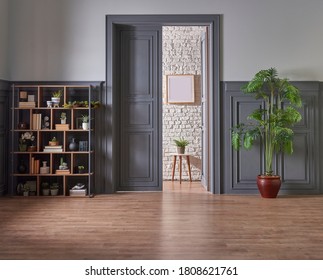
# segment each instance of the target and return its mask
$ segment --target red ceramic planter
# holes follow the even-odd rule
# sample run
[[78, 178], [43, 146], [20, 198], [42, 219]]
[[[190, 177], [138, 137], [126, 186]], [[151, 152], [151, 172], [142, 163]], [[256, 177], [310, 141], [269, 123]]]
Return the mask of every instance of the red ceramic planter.
[[264, 198], [276, 198], [280, 189], [281, 185], [281, 181], [280, 176], [274, 176], [258, 175], [257, 178], [257, 185], [261, 195]]

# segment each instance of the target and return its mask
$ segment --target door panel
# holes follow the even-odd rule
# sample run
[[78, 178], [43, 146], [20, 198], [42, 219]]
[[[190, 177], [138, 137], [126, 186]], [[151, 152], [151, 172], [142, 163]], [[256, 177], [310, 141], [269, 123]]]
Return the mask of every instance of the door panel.
[[149, 26], [123, 26], [118, 29], [120, 41], [120, 66], [119, 70], [120, 92], [119, 96], [120, 112], [119, 116], [120, 124], [119, 130], [120, 136], [120, 144], [119, 149], [120, 161], [119, 165], [120, 169], [117, 190], [128, 191], [157, 190], [161, 190], [162, 167], [161, 144], [161, 120], [160, 116], [161, 108], [161, 86], [160, 66], [161, 56], [160, 52], [161, 36], [161, 28]]
[[209, 188], [209, 158], [208, 153], [209, 155], [208, 149], [209, 151], [208, 142], [208, 122], [209, 124], [208, 117], [208, 69], [207, 62], [208, 60], [207, 55], [208, 51], [207, 46], [207, 33], [205, 32], [201, 39], [201, 103], [202, 117], [201, 130], [202, 152], [202, 158], [201, 179], [201, 183], [207, 191]]

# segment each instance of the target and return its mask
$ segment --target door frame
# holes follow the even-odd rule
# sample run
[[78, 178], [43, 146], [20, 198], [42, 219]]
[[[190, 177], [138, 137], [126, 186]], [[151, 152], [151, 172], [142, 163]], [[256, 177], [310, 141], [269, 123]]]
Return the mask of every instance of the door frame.
[[114, 193], [116, 189], [118, 170], [118, 159], [116, 153], [119, 141], [118, 136], [118, 120], [117, 111], [118, 105], [116, 96], [118, 93], [116, 89], [117, 83], [117, 78], [114, 73], [117, 66], [114, 58], [118, 55], [118, 50], [116, 47], [116, 29], [118, 25], [126, 24], [131, 25], [146, 25], [151, 24], [165, 26], [207, 26], [208, 32], [209, 55], [208, 59], [209, 75], [210, 78], [209, 83], [209, 142], [210, 167], [209, 165], [210, 192], [216, 194], [220, 193], [222, 178], [222, 170], [221, 166], [222, 158], [221, 145], [220, 140], [221, 130], [220, 86], [220, 15], [106, 15], [106, 88], [105, 93], [102, 97], [103, 110], [100, 113], [100, 119], [103, 125], [99, 132], [101, 156], [97, 163], [98, 173], [96, 181], [99, 186], [99, 192], [104, 193]]

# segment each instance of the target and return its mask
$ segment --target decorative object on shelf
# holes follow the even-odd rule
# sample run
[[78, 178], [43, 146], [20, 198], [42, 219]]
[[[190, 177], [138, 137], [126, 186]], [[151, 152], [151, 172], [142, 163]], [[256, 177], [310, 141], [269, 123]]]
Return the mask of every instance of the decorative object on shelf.
[[62, 112], [60, 117], [61, 123], [62, 124], [66, 124], [66, 118], [67, 120], [66, 112]]
[[30, 152], [35, 152], [37, 149], [37, 147], [33, 145], [29, 146], [28, 145], [27, 151]]
[[21, 174], [25, 174], [27, 171], [27, 167], [24, 161], [22, 160], [20, 160], [20, 162], [18, 166], [17, 167], [17, 172]]
[[42, 188], [42, 195], [44, 196], [48, 196], [50, 192], [50, 190], [49, 183], [47, 182], [42, 182], [41, 186]]
[[42, 161], [43, 165], [44, 166], [40, 167], [40, 174], [49, 174], [49, 166], [47, 166], [47, 161], [43, 161], [43, 163]]
[[78, 165], [77, 169], [78, 167], [78, 173], [82, 174], [83, 172], [84, 174], [85, 168], [83, 165]]
[[66, 162], [65, 163], [62, 156], [60, 159], [59, 171], [60, 170], [68, 170], [68, 166]]
[[175, 144], [177, 148], [177, 153], [180, 154], [185, 154], [185, 150], [186, 146], [190, 143], [182, 137], [178, 138], [180, 139], [174, 139]]
[[17, 126], [18, 129], [28, 129], [28, 124], [25, 122], [19, 122]]
[[47, 102], [47, 107], [50, 108], [52, 108], [53, 104], [53, 101], [47, 101], [46, 104]]
[[79, 151], [88, 151], [88, 141], [79, 141]]
[[82, 115], [82, 129], [84, 130], [88, 130], [89, 128], [89, 116], [87, 115]]
[[52, 196], [56, 196], [58, 195], [59, 187], [58, 183], [55, 182], [51, 184], [50, 187], [50, 193]]
[[25, 184], [24, 184], [22, 188], [23, 196], [29, 196], [29, 189], [30, 191], [29, 185]]
[[56, 138], [57, 137], [53, 137], [51, 141], [49, 141], [49, 146], [56, 146], [60, 143], [59, 142]]
[[36, 147], [33, 144], [34, 139], [35, 141], [35, 137], [32, 132], [27, 131], [27, 132], [21, 134], [21, 136], [19, 140], [19, 151], [23, 152], [27, 151], [27, 146], [28, 148], [33, 146]]
[[51, 100], [53, 103], [53, 107], [59, 107], [60, 100], [60, 96], [61, 97], [63, 93], [62, 90], [56, 90], [58, 91], [54, 91], [52, 94], [52, 96]]
[[74, 187], [70, 189], [70, 196], [86, 196], [87, 192], [86, 186], [85, 185], [81, 183], [77, 183]]
[[[280, 176], [274, 174], [272, 163], [275, 155], [284, 152], [292, 155], [293, 149], [293, 139], [294, 133], [292, 129], [293, 125], [301, 121], [302, 117], [298, 109], [302, 107], [302, 101], [299, 90], [286, 79], [279, 78], [276, 68], [271, 68], [266, 70], [262, 70], [255, 74], [254, 78], [241, 88], [242, 92], [251, 96], [263, 104], [248, 115], [249, 123], [240, 123], [232, 128], [231, 141], [234, 149], [239, 150], [242, 146], [249, 151], [257, 139], [260, 139], [264, 146], [261, 150], [265, 161], [265, 173], [257, 176], [257, 185], [260, 193], [263, 198], [276, 198], [278, 194], [281, 184]], [[260, 165], [259, 170], [263, 169]]]
[[27, 94], [28, 96], [27, 91], [20, 91], [19, 94], [19, 101], [26, 102], [27, 100]]
[[42, 123], [42, 129], [49, 129], [50, 128], [50, 124], [49, 120], [50, 120], [49, 116], [44, 116]]
[[19, 144], [19, 151], [22, 152], [26, 152], [27, 150], [27, 144], [23, 143], [24, 144]]
[[57, 169], [55, 173], [60, 175], [69, 174], [70, 174], [70, 171], [66, 162], [64, 162], [63, 157], [61, 157], [60, 162], [59, 168], [58, 171]]
[[74, 136], [69, 144], [69, 150], [72, 151], [77, 151], [79, 148], [78, 142], [77, 144], [75, 137], [74, 139]]

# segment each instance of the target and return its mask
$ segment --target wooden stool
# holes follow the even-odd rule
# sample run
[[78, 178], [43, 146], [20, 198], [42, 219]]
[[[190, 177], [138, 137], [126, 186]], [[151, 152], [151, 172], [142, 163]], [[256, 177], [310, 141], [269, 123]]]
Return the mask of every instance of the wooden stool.
[[190, 182], [192, 182], [191, 176], [190, 159], [190, 155], [188, 154], [181, 154], [175, 153], [177, 154], [170, 154], [173, 156], [173, 160], [172, 177], [172, 181], [174, 181], [175, 170], [177, 155], [179, 158], [179, 167], [180, 183], [181, 185], [182, 177], [182, 157], [186, 157], [186, 159], [188, 167], [188, 171]]

